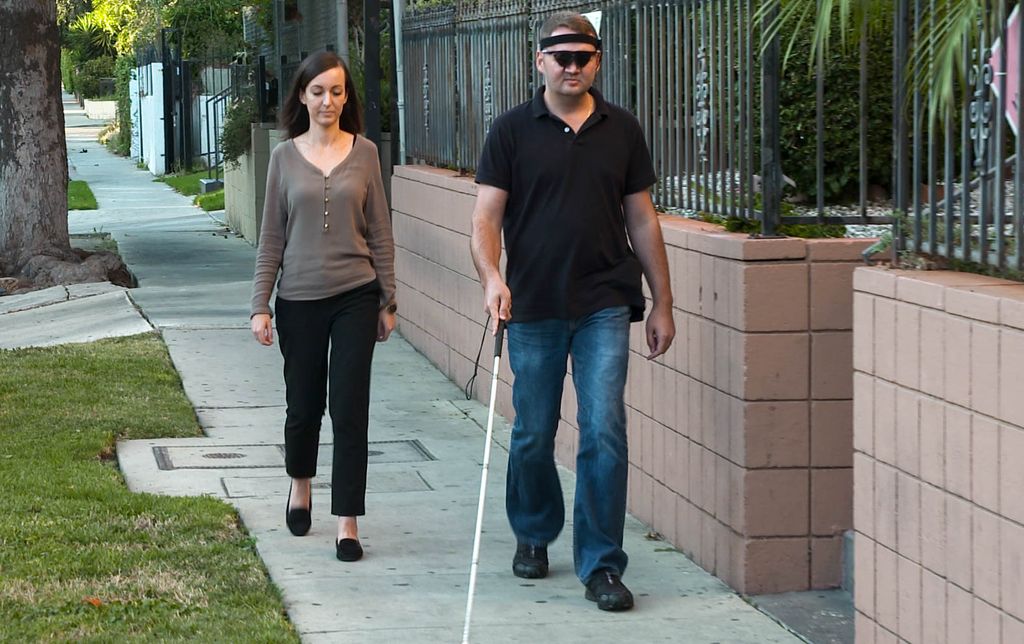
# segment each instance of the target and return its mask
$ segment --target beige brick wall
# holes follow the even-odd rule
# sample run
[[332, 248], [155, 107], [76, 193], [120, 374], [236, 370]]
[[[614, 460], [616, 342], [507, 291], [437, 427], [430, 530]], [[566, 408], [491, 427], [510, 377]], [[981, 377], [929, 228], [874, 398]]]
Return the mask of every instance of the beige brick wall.
[[855, 273], [854, 410], [854, 459], [855, 593], [857, 643], [898, 641], [959, 644], [1013, 644], [1024, 641], [1024, 466], [1024, 397], [1020, 390], [1020, 369], [1024, 362], [1024, 285], [972, 274], [859, 268]]
[[[672, 275], [677, 339], [669, 353], [655, 361], [647, 361], [642, 324], [634, 324], [627, 395], [630, 454], [629, 510], [702, 565], [739, 590], [752, 593], [836, 586], [840, 580], [841, 533], [852, 526], [853, 318], [852, 275], [867, 241], [835, 240], [749, 240], [745, 235], [725, 233], [719, 227], [676, 217], [661, 218]], [[470, 219], [476, 190], [471, 178], [424, 166], [397, 167], [392, 185], [401, 333], [460, 386], [469, 378], [483, 328], [482, 295], [469, 252]], [[558, 460], [572, 468], [577, 444], [576, 403], [570, 374], [567, 378], [557, 448]], [[497, 408], [505, 417], [512, 418], [510, 375], [503, 361]], [[482, 361], [475, 394], [482, 401], [489, 395], [489, 360]]]

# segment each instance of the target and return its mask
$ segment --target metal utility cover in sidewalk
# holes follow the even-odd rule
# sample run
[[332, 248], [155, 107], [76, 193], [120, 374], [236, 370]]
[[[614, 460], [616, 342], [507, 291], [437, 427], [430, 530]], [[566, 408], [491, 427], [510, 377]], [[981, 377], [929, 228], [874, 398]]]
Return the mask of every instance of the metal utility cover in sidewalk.
[[[191, 469], [227, 469], [284, 468], [284, 446], [279, 444], [248, 445], [188, 446], [154, 446], [153, 453], [160, 470]], [[419, 462], [437, 460], [418, 440], [400, 440], [369, 442], [369, 464]], [[330, 457], [333, 445], [324, 443], [320, 448], [321, 459]]]

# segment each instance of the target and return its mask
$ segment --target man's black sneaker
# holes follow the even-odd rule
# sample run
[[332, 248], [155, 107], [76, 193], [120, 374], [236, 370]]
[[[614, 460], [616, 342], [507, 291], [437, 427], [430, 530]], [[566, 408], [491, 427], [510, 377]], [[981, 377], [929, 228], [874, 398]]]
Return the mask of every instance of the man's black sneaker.
[[593, 575], [587, 583], [585, 596], [588, 600], [597, 602], [599, 609], [607, 611], [618, 611], [627, 610], [633, 607], [634, 603], [632, 594], [622, 582], [619, 574], [609, 570], [601, 570]]
[[548, 570], [548, 563], [547, 548], [543, 546], [535, 546], [519, 543], [513, 559], [513, 572], [517, 577], [531, 579], [543, 578], [547, 576]]

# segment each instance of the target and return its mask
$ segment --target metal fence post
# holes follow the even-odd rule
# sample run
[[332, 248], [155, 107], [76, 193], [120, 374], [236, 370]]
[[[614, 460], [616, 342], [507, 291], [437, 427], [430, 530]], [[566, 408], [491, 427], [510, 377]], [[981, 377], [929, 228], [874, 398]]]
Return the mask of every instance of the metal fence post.
[[[781, 188], [779, 115], [780, 52], [778, 34], [763, 49], [761, 68], [762, 84], [761, 111], [762, 201], [762, 234], [767, 237], [775, 236], [780, 212]], [[762, 34], [769, 27], [779, 13], [779, 0], [768, 0], [772, 7], [765, 12], [762, 22]]]
[[364, 0], [363, 5], [364, 32], [365, 36], [364, 51], [365, 121], [366, 137], [380, 146], [381, 125], [380, 112], [381, 91], [380, 86], [381, 75], [380, 58], [380, 0]]
[[164, 143], [164, 155], [165, 159], [164, 172], [171, 173], [175, 164], [175, 110], [174, 93], [175, 89], [174, 76], [176, 65], [170, 50], [170, 44], [168, 40], [168, 33], [171, 29], [165, 28], [160, 30], [163, 92], [163, 119]]
[[266, 61], [265, 56], [261, 55], [258, 59], [257, 70], [257, 92], [258, 112], [260, 124], [268, 122], [268, 115], [269, 93], [267, 84], [266, 67]]
[[[908, 15], [909, 11], [908, 0], [897, 0], [894, 24], [893, 87], [893, 129], [894, 135], [893, 156], [893, 167], [894, 209], [902, 215], [906, 216], [912, 201], [909, 187], [909, 165], [907, 103], [905, 68], [909, 50]], [[905, 232], [902, 228], [899, 216], [894, 222], [892, 251], [894, 263], [899, 252], [903, 247], [903, 236]]]
[[181, 117], [179, 137], [181, 142], [181, 156], [185, 171], [191, 171], [193, 166], [193, 133], [192, 76], [192, 66], [190, 60], [182, 59], [179, 64], [180, 74], [180, 96], [178, 102]]

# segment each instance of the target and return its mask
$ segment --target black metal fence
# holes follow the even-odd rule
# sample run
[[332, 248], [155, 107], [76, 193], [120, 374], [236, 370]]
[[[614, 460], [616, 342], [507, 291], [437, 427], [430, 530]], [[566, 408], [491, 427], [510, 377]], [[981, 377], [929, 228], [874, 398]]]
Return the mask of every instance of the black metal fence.
[[[527, 99], [541, 81], [532, 64], [539, 26], [550, 13], [560, 10], [601, 11], [600, 30], [605, 49], [598, 84], [606, 98], [635, 112], [645, 132], [659, 179], [652, 194], [660, 208], [670, 211], [711, 214], [717, 217], [764, 220], [764, 234], [771, 234], [781, 219], [783, 168], [780, 161], [778, 110], [780, 71], [778, 44], [762, 43], [760, 23], [755, 17], [762, 0], [612, 0], [584, 2], [569, 0], [503, 0], [492, 2], [466, 0], [420, 8], [413, 4], [404, 17], [407, 150], [411, 158], [468, 171], [474, 167], [493, 117]], [[818, 204], [786, 209], [787, 220], [841, 223], [888, 222], [891, 212], [863, 207], [839, 212], [827, 207], [818, 189]], [[825, 129], [827, 120], [824, 82], [817, 83], [817, 127]], [[819, 150], [818, 185], [822, 184], [827, 150]], [[861, 174], [866, 177], [866, 162], [861, 159]], [[824, 80], [823, 66], [816, 73]]]
[[[164, 143], [165, 166], [168, 172], [178, 170], [191, 171], [199, 160], [207, 170], [211, 179], [221, 179], [224, 159], [222, 137], [226, 118], [231, 107], [244, 102], [253, 105], [260, 122], [267, 121], [276, 98], [271, 91], [264, 57], [251, 61], [233, 51], [212, 50], [191, 59], [182, 58], [176, 32], [167, 28], [161, 32], [159, 41], [138, 47], [135, 53], [140, 95], [136, 103], [141, 111], [141, 96], [151, 94], [155, 82], [163, 87], [162, 124], [161, 138]], [[162, 72], [156, 73], [152, 63], [160, 63]], [[141, 112], [137, 118], [142, 123]]]
[[694, 3], [638, 2], [632, 19], [636, 29], [635, 83], [636, 113], [647, 135], [659, 180], [652, 194], [661, 207], [710, 212], [726, 217], [755, 217], [754, 184], [757, 139], [754, 127], [753, 88], [758, 81], [757, 48], [750, 12], [751, 0], [722, 0], [714, 2]]
[[[957, 267], [960, 261], [995, 268], [1021, 280], [1024, 263], [1024, 219], [1020, 200], [1024, 152], [1020, 113], [1017, 108], [1019, 89], [1024, 86], [1024, 45], [1016, 10], [999, 22], [977, 16], [975, 27], [960, 43], [962, 66], [968, 70], [968, 88], [957, 88], [957, 106], [936, 119], [929, 118], [927, 96], [906, 80], [907, 68], [897, 68], [897, 88], [916, 88], [903, 97], [905, 108], [896, 126], [894, 207], [904, 216], [897, 235], [907, 250], [929, 255]], [[922, 25], [932, 19], [934, 6], [917, 0], [897, 0], [895, 41], [898, 52], [914, 49]]]
[[[165, 167], [168, 171], [180, 166], [191, 170], [193, 160], [192, 121], [191, 107], [185, 108], [185, 97], [191, 97], [191, 75], [187, 61], [183, 60], [179, 34], [173, 29], [161, 29], [155, 41], [138, 45], [136, 49], [137, 74], [140, 82], [140, 92], [153, 93], [153, 88], [159, 84], [162, 88], [162, 138], [164, 142], [164, 153]], [[154, 73], [153, 63], [162, 64], [160, 73]]]
[[[484, 61], [489, 70], [488, 75], [479, 77], [474, 85], [466, 88], [457, 88], [456, 83], [459, 77], [455, 39], [455, 6], [445, 6], [410, 14], [405, 19], [404, 36], [406, 81], [406, 143], [410, 155], [440, 166], [467, 167], [474, 151], [462, 149], [459, 130], [468, 120], [460, 105], [459, 94], [484, 93], [484, 87], [496, 78], [504, 78], [514, 64], [510, 64], [510, 57], [522, 52], [515, 39], [503, 43], [505, 49], [510, 51], [509, 57], [502, 60], [508, 67], [498, 67], [495, 61]], [[507, 109], [519, 101], [514, 101], [506, 105], [493, 103], [493, 92], [487, 90], [491, 106], [490, 111]], [[520, 72], [519, 83], [523, 82], [526, 73]], [[515, 88], [515, 84], [509, 81], [508, 86]]]

